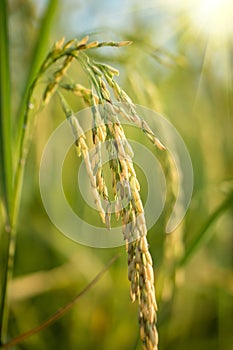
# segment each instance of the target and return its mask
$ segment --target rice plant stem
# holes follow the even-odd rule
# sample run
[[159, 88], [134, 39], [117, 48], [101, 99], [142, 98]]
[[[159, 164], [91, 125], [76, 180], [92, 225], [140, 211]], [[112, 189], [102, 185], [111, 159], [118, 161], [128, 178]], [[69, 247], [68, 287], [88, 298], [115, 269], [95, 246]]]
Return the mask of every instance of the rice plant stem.
[[2, 231], [0, 237], [0, 300], [0, 345], [6, 333], [7, 314], [5, 311], [7, 307], [6, 302], [8, 271], [8, 265], [10, 244], [12, 231], [12, 206], [13, 186], [12, 163], [12, 140], [11, 117], [11, 104], [10, 93], [11, 89], [10, 82], [9, 53], [8, 22], [7, 0], [2, 0], [0, 3], [0, 62], [1, 60], [0, 69], [0, 193], [3, 206], [3, 221], [1, 225]]
[[7, 332], [8, 315], [7, 294], [8, 287], [12, 276], [15, 247], [16, 231], [23, 176], [24, 164], [22, 157], [23, 147], [19, 150], [18, 143], [22, 146], [25, 142], [25, 130], [23, 127], [23, 122], [28, 112], [28, 104], [26, 114], [25, 113], [25, 102], [32, 92], [36, 82], [30, 87], [40, 63], [41, 55], [43, 55], [43, 48], [47, 40], [48, 32], [48, 28], [51, 22], [58, 0], [52, 0], [50, 1], [41, 24], [41, 28], [39, 38], [35, 50], [31, 68], [27, 82], [19, 113], [17, 129], [18, 144], [14, 144], [14, 153], [17, 157], [20, 153], [20, 160], [13, 168], [13, 153], [11, 148], [13, 144], [13, 138], [11, 124], [10, 74], [9, 63], [8, 19], [7, 4], [7, 0], [2, 0], [0, 3], [0, 56], [1, 60], [0, 71], [0, 99], [1, 97], [0, 120], [0, 195], [3, 200], [4, 216], [4, 228], [1, 235], [0, 254], [1, 260], [0, 273], [1, 277], [0, 284], [0, 346], [4, 342]]
[[[1, 251], [2, 257], [2, 273], [1, 294], [0, 317], [0, 333], [1, 331], [0, 347], [6, 336], [7, 332], [8, 314], [7, 292], [9, 284], [12, 278], [14, 260], [16, 235], [18, 223], [19, 211], [21, 196], [23, 180], [24, 171], [29, 141], [29, 130], [25, 127], [23, 130], [22, 136], [19, 156], [18, 165], [15, 172], [16, 174], [14, 180], [14, 190], [12, 203], [11, 220], [10, 225], [5, 227], [5, 237], [2, 238]], [[30, 101], [33, 91], [39, 77], [39, 75], [34, 81], [30, 88], [28, 97], [28, 101]], [[29, 102], [25, 113], [25, 120], [29, 119], [28, 118], [29, 110]]]
[[73, 300], [72, 300], [67, 304], [56, 312], [40, 325], [26, 332], [21, 334], [15, 338], [4, 344], [2, 344], [2, 349], [7, 349], [16, 345], [24, 341], [24, 340], [41, 331], [49, 326], [59, 319], [73, 307], [81, 297], [93, 287], [103, 276], [106, 272], [114, 263], [120, 256], [120, 254], [118, 254], [112, 258], [107, 264], [92, 280], [88, 285], [77, 294]]

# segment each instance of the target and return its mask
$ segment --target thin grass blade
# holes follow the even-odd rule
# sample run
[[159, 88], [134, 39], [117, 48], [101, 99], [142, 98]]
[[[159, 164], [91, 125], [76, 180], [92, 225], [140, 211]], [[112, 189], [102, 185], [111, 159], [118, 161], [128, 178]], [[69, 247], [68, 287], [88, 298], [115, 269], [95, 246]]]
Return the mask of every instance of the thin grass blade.
[[233, 206], [233, 192], [231, 192], [220, 206], [209, 216], [207, 221], [203, 225], [193, 241], [186, 251], [184, 256], [182, 258], [179, 263], [179, 266], [185, 266], [191, 258], [201, 246], [203, 242], [207, 238], [209, 231], [209, 229], [214, 222], [231, 207]]

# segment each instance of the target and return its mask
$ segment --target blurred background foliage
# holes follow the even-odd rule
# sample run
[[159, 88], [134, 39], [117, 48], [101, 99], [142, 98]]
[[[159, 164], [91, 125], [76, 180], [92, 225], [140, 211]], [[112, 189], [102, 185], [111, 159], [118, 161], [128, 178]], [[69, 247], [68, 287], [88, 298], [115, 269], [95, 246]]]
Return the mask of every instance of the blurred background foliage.
[[[233, 307], [232, 302], [233, 285], [232, 260], [232, 227], [233, 153], [232, 142], [233, 82], [232, 67], [233, 57], [232, 32], [206, 31], [203, 27], [203, 23], [193, 19], [193, 12], [178, 1], [176, 7], [172, 1], [147, 0], [143, 2], [130, 0], [122, 1], [67, 0], [57, 1], [52, 26], [48, 28], [47, 39], [39, 54], [42, 58], [54, 42], [64, 36], [69, 39], [89, 34], [91, 39], [106, 40], [133, 40], [133, 45], [127, 48], [93, 50], [92, 54], [95, 59], [114, 65], [120, 70], [119, 81], [134, 102], [162, 113], [171, 121], [183, 138], [191, 155], [194, 173], [194, 188], [192, 200], [185, 219], [172, 234], [166, 236], [164, 228], [173, 200], [169, 198], [161, 217], [148, 234], [156, 275], [156, 286], [159, 310], [158, 317], [158, 326], [160, 337], [160, 349], [218, 349], [231, 350], [233, 341], [232, 328]], [[140, 349], [141, 344], [138, 338], [137, 306], [130, 303], [125, 247], [106, 249], [95, 249], [74, 243], [60, 233], [50, 221], [43, 207], [39, 192], [38, 171], [42, 152], [50, 134], [63, 119], [60, 108], [55, 97], [50, 105], [40, 112], [26, 168], [14, 271], [14, 279], [11, 290], [10, 338], [41, 322], [75, 296], [117, 251], [121, 253], [120, 258], [94, 288], [88, 291], [71, 311], [49, 328], [18, 345], [17, 349], [133, 349]], [[39, 25], [48, 2], [44, 0], [10, 0], [9, 5], [10, 37], [13, 109], [15, 116], [19, 110], [38, 38], [41, 34]], [[74, 189], [79, 163], [71, 154], [66, 161], [64, 173], [64, 185], [71, 202], [76, 204], [75, 209], [83, 219], [93, 220], [91, 211], [77, 200], [80, 195]], [[70, 69], [80, 82], [85, 82], [85, 77], [78, 66]], [[81, 100], [71, 98], [70, 102], [76, 111], [84, 107]], [[142, 194], [145, 201], [147, 188], [143, 174], [139, 174], [142, 184]], [[231, 198], [221, 210], [213, 215], [227, 198]]]

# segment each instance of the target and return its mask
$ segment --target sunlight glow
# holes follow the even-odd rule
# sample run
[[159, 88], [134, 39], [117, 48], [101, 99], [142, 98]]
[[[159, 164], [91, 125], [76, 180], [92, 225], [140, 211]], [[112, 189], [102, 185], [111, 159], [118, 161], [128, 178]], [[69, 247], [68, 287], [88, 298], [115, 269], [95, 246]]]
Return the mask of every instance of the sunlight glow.
[[233, 0], [175, 0], [164, 0], [160, 2], [160, 3], [172, 12], [179, 12], [183, 13], [188, 16], [190, 20], [190, 24], [193, 26], [193, 30], [196, 31], [204, 37], [202, 38], [208, 38], [214, 45], [217, 44], [217, 45], [228, 42], [233, 39]]
[[233, 34], [233, 4], [232, 0], [200, 0], [196, 1], [192, 12], [190, 12], [190, 18], [192, 19], [195, 26], [199, 27], [202, 32], [207, 34], [210, 40], [222, 41], [227, 41]]

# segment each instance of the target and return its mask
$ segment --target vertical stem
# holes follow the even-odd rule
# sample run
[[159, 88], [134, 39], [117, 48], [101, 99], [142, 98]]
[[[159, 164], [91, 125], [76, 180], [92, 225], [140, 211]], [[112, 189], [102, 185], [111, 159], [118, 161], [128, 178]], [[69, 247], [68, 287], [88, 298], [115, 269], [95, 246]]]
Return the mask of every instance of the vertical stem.
[[[58, 0], [49, 0], [44, 16], [41, 22], [41, 28], [34, 54], [33, 60], [24, 95], [19, 113], [17, 129], [18, 133], [18, 137], [14, 146], [14, 153], [18, 158], [13, 170], [13, 154], [11, 149], [13, 141], [11, 123], [11, 113], [10, 106], [11, 102], [10, 95], [10, 86], [9, 51], [8, 28], [8, 23], [7, 0], [0, 0], [0, 58], [1, 62], [0, 67], [0, 146], [0, 204], [3, 204], [3, 212], [4, 222], [2, 232], [0, 232], [0, 346], [5, 342], [7, 333], [8, 316], [9, 312], [7, 302], [7, 291], [12, 277], [15, 248], [16, 230], [18, 218], [21, 195], [26, 154], [23, 146], [27, 143], [25, 129], [26, 125], [23, 125], [25, 116], [28, 112], [28, 108], [26, 102], [30, 95], [32, 86], [31, 85], [39, 66], [41, 62], [41, 58], [44, 53], [44, 48], [46, 44], [49, 30]], [[18, 147], [22, 145], [22, 150]]]
[[0, 193], [3, 212], [2, 214], [3, 220], [1, 227], [2, 231], [0, 235], [0, 345], [5, 339], [6, 334], [7, 314], [8, 314], [6, 304], [8, 273], [8, 266], [12, 233], [12, 208], [13, 186], [12, 159], [12, 140], [11, 117], [11, 104], [10, 93], [11, 89], [10, 82], [9, 55], [8, 21], [7, 1], [5, 0], [0, 0], [0, 62], [1, 60], [0, 69]]

